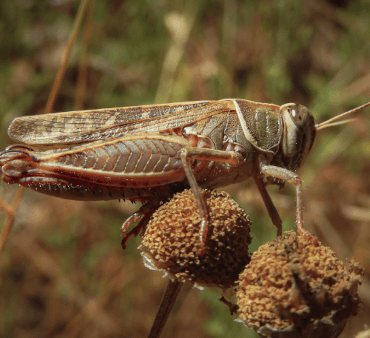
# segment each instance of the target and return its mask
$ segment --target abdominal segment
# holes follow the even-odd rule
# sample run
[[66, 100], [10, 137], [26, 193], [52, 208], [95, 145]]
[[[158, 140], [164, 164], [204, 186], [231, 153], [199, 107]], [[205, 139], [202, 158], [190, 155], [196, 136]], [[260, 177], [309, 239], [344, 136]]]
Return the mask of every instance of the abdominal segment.
[[68, 148], [37, 151], [25, 146], [12, 146], [0, 154], [0, 165], [3, 181], [10, 183], [16, 183], [42, 193], [67, 199], [82, 200], [98, 200], [121, 199], [142, 200], [149, 199], [157, 189], [164, 189], [168, 185], [185, 180], [185, 175], [179, 153], [185, 145], [183, 141], [160, 135], [124, 137], [106, 142], [100, 141]]
[[148, 200], [159, 190], [165, 189], [165, 187], [149, 188], [148, 189], [142, 188], [123, 188], [112, 186], [106, 186], [95, 184], [87, 183], [83, 181], [71, 180], [68, 181], [46, 177], [27, 177], [19, 180], [18, 183], [23, 186], [31, 189], [37, 192], [56, 197], [59, 197], [64, 199], [96, 201], [118, 199], [144, 202]]

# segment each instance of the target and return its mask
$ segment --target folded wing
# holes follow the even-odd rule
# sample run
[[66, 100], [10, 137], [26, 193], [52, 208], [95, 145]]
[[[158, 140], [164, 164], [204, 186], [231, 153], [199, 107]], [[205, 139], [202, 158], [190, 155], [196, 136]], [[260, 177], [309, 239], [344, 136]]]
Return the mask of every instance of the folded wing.
[[15, 118], [8, 129], [9, 136], [14, 140], [21, 143], [32, 145], [64, 145], [88, 142], [104, 139], [109, 139], [122, 136], [128, 133], [141, 132], [159, 132], [191, 124], [202, 119], [219, 113], [223, 113], [233, 109], [228, 101], [199, 101], [156, 105], [77, 111], [30, 116]]

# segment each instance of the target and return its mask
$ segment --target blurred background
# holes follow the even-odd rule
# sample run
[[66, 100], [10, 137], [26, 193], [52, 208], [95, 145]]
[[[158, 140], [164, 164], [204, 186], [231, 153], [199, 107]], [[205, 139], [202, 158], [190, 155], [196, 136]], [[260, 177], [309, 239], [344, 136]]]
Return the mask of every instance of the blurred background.
[[[370, 2], [366, 0], [245, 1], [237, 0], [112, 0], [89, 2], [53, 111], [116, 107], [193, 100], [236, 98], [279, 104], [293, 102], [305, 104], [313, 113], [317, 121], [322, 121], [370, 100]], [[14, 226], [0, 258], [0, 337], [147, 337], [167, 282], [160, 273], [146, 270], [138, 253], [139, 238], [131, 239], [125, 252], [121, 247], [120, 225], [140, 206], [129, 202], [73, 202], [45, 196], [26, 190], [15, 214]], [[370, 323], [370, 108], [357, 115], [359, 120], [350, 124], [320, 131], [313, 149], [303, 171], [306, 228], [316, 234], [321, 242], [330, 246], [342, 260], [354, 258], [366, 269], [360, 293], [364, 304], [361, 312], [349, 322], [341, 337], [353, 337]], [[13, 144], [5, 132], [11, 120], [18, 116], [43, 113], [55, 77], [61, 62], [80, 2], [68, 0], [1, 0], [0, 5], [0, 149]], [[220, 293], [216, 290], [200, 291], [184, 286], [163, 337], [236, 337], [257, 337], [252, 331], [233, 321], [226, 306], [219, 302]], [[248, 213], [253, 223], [251, 253], [276, 235], [256, 187], [250, 181], [225, 188]], [[271, 196], [284, 222], [284, 231], [294, 228], [295, 188], [288, 186], [282, 191], [270, 186]], [[17, 187], [0, 183], [0, 198], [11, 205], [17, 193]], [[10, 221], [4, 210], [0, 210], [0, 228]]]

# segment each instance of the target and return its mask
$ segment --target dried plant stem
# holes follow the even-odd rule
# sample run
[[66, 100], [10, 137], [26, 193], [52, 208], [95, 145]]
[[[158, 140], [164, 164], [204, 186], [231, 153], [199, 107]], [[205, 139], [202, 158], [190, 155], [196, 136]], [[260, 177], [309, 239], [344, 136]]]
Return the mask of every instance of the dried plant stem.
[[0, 256], [2, 252], [13, 225], [14, 223], [15, 215], [22, 196], [24, 190], [21, 186], [17, 191], [13, 204], [10, 206], [1, 199], [0, 200], [0, 208], [1, 208], [5, 211], [7, 218], [3, 229], [0, 236]]
[[183, 14], [176, 14], [172, 13], [164, 17], [164, 21], [168, 29], [172, 36], [172, 40], [163, 63], [161, 74], [156, 95], [155, 102], [168, 102], [170, 99], [173, 91], [176, 74], [176, 71], [184, 55], [186, 45], [196, 18], [199, 6], [196, 3], [188, 2]]
[[89, 6], [87, 10], [87, 16], [85, 25], [83, 33], [82, 54], [78, 70], [78, 75], [74, 106], [74, 110], [82, 110], [84, 107], [84, 102], [86, 93], [87, 83], [87, 79], [89, 60], [89, 54], [88, 52], [93, 30], [94, 12], [95, 4], [95, 0], [90, 0]]
[[149, 334], [148, 338], [159, 338], [161, 334], [166, 323], [170, 313], [175, 303], [179, 293], [181, 289], [182, 283], [177, 280], [170, 280], [168, 284], [165, 292], [162, 299], [160, 307], [158, 311], [151, 330]]
[[57, 95], [66, 70], [69, 57], [75, 40], [78, 32], [80, 28], [89, 0], [82, 0], [79, 6], [76, 18], [70, 35], [62, 58], [62, 62], [57, 74], [50, 94], [44, 112], [46, 114], [51, 113], [54, 106]]

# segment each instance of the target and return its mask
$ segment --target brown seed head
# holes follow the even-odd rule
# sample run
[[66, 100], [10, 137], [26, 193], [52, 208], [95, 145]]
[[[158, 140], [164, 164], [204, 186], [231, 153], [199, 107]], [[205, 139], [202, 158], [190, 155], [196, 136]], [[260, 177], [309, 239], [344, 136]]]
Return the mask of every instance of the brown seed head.
[[247, 326], [256, 330], [261, 336], [270, 337], [323, 337], [327, 338], [336, 337], [341, 333], [348, 317], [357, 313], [360, 301], [357, 294], [357, 289], [361, 281], [362, 269], [351, 261], [349, 269], [339, 260], [331, 249], [320, 244], [314, 245], [301, 236], [297, 236], [294, 232], [286, 232], [283, 237], [270, 242], [260, 247], [258, 251], [253, 254], [250, 263], [240, 275], [237, 295], [240, 318]]
[[210, 221], [210, 225], [205, 253], [201, 253], [200, 229], [201, 221], [197, 204], [191, 190], [186, 190], [173, 196], [171, 200], [160, 207], [153, 215], [146, 228], [141, 245], [142, 254], [147, 266], [153, 269], [165, 271], [173, 277], [183, 282], [188, 281], [195, 283], [201, 286], [217, 286], [225, 288], [232, 286], [238, 278], [239, 274], [250, 260], [248, 250], [251, 239], [249, 234], [251, 223], [244, 211], [227, 193], [209, 190], [202, 190], [202, 194], [206, 201]]

